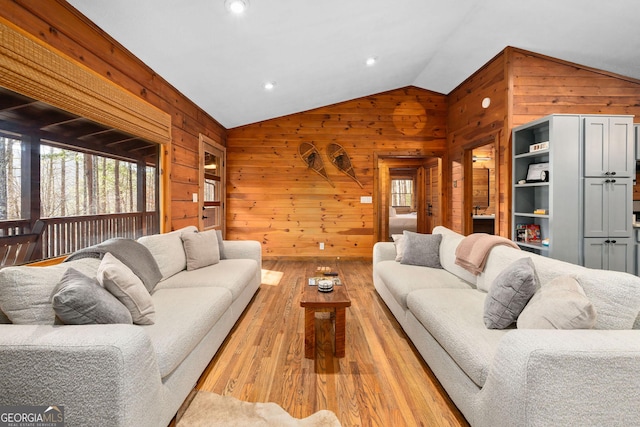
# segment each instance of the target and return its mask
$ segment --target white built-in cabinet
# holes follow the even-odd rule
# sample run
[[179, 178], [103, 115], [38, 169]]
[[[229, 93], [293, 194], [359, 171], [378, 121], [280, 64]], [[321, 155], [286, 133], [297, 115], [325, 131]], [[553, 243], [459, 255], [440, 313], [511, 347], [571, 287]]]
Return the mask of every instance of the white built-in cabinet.
[[[547, 116], [514, 129], [512, 137], [513, 149], [512, 237], [522, 249], [558, 259], [595, 268], [634, 272], [634, 246], [632, 236], [632, 198], [635, 164], [632, 116], [576, 115], [561, 114]], [[539, 225], [542, 239], [547, 239], [548, 245], [518, 241], [518, 227], [524, 224]], [[527, 181], [527, 172], [537, 164], [544, 164], [547, 169], [546, 180], [535, 182]], [[548, 148], [533, 151], [532, 146], [548, 142]]]

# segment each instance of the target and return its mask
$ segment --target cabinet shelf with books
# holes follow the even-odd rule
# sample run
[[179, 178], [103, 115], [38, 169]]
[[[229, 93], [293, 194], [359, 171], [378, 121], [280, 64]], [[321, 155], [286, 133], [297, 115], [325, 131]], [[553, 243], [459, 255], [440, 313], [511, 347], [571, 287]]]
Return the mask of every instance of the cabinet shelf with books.
[[542, 255], [573, 262], [578, 262], [578, 247], [577, 240], [580, 224], [580, 216], [576, 206], [569, 200], [574, 200], [580, 191], [579, 172], [579, 161], [580, 121], [578, 115], [551, 115], [515, 128], [512, 134], [512, 238], [522, 249]]

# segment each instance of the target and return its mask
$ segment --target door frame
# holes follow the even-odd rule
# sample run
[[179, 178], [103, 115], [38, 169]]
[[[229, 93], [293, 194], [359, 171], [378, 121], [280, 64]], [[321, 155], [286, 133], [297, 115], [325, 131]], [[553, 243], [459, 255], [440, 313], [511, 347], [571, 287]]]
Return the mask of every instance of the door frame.
[[[431, 158], [440, 158], [442, 177], [447, 176], [444, 170], [447, 159], [447, 153], [443, 151], [423, 152], [419, 150], [412, 152], [398, 152], [374, 153], [374, 195], [373, 199], [374, 205], [374, 242], [387, 241], [389, 229], [388, 225], [389, 209], [390, 174], [389, 169], [395, 167], [424, 167], [424, 161]], [[417, 193], [419, 188], [424, 192], [425, 183], [416, 184], [418, 219], [418, 230], [426, 231], [426, 203], [424, 194]], [[440, 217], [445, 223], [447, 202], [443, 190], [444, 186], [440, 184], [439, 211]], [[427, 174], [418, 172], [417, 180], [425, 180]]]
[[492, 201], [496, 206], [495, 210], [494, 225], [495, 234], [498, 234], [500, 218], [499, 199], [499, 194], [500, 178], [498, 162], [499, 153], [498, 150], [501, 130], [486, 137], [481, 138], [470, 143], [464, 146], [462, 155], [463, 175], [463, 185], [462, 218], [462, 229], [465, 236], [473, 233], [473, 190], [472, 186], [473, 182], [473, 150], [489, 144], [494, 144], [495, 154], [495, 191], [493, 191]]

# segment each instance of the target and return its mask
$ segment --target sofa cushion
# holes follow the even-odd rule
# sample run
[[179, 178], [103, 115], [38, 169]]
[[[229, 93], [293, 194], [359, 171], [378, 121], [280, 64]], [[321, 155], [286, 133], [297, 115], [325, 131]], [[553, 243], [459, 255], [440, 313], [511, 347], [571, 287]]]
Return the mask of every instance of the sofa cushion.
[[189, 226], [184, 228], [168, 233], [145, 236], [139, 238], [137, 241], [147, 247], [153, 256], [162, 274], [162, 278], [165, 279], [185, 269], [186, 269], [186, 257], [181, 237], [182, 232], [197, 231], [196, 226]]
[[640, 278], [634, 275], [621, 272], [592, 269], [584, 269], [582, 273], [575, 275], [589, 300], [595, 307], [597, 314], [595, 329], [632, 329], [640, 311]]
[[514, 323], [528, 302], [539, 287], [538, 281], [533, 263], [530, 258], [523, 258], [514, 262], [502, 271], [496, 278], [487, 295], [485, 302], [483, 319], [487, 328], [494, 329], [503, 329], [508, 327]]
[[53, 325], [55, 321], [55, 314], [51, 301], [51, 297], [54, 289], [68, 268], [73, 268], [90, 277], [95, 277], [100, 260], [91, 258], [87, 258], [45, 267], [13, 266], [0, 269], [0, 308], [14, 324]]
[[220, 255], [216, 230], [211, 230], [200, 232], [196, 230], [192, 232], [182, 232], [181, 237], [184, 248], [186, 259], [186, 266], [187, 270], [193, 270], [218, 263], [220, 260]]
[[470, 284], [445, 270], [418, 266], [401, 264], [397, 262], [389, 260], [377, 262], [374, 266], [375, 271], [398, 303], [405, 309], [407, 308], [407, 295], [412, 292], [419, 289], [436, 288], [448, 288], [469, 289], [473, 287]]
[[403, 232], [404, 240], [402, 244], [404, 248], [401, 261], [402, 264], [414, 265], [435, 268], [442, 268], [439, 258], [439, 246], [443, 236], [439, 234], [424, 234], [411, 232], [406, 230]]
[[477, 276], [455, 263], [456, 259], [456, 249], [464, 237], [464, 236], [442, 226], [438, 226], [433, 229], [433, 234], [442, 234], [442, 240], [440, 244], [440, 265], [446, 270], [466, 281], [472, 284], [476, 284]]
[[129, 311], [135, 324], [145, 325], [152, 324], [155, 319], [155, 310], [153, 304], [152, 298], [140, 278], [133, 273], [127, 266], [110, 253], [106, 253], [103, 258], [97, 272], [97, 278], [101, 285], [116, 297]]
[[154, 348], [160, 373], [162, 378], [173, 372], [201, 341], [231, 305], [231, 294], [228, 289], [218, 288], [156, 289], [153, 294], [153, 303], [156, 309], [156, 322], [152, 325], [141, 326], [150, 338]]
[[536, 292], [520, 314], [517, 320], [517, 328], [522, 329], [590, 329], [594, 327], [596, 319], [596, 312], [593, 305], [586, 296], [582, 288], [573, 276], [559, 276], [543, 286]]
[[220, 287], [228, 289], [231, 292], [234, 302], [260, 270], [256, 261], [251, 259], [229, 259], [227, 260], [222, 260], [217, 264], [190, 271], [186, 270], [178, 274], [160, 282], [155, 289], [183, 288], [194, 287]]
[[484, 271], [478, 275], [477, 282], [477, 288], [488, 292], [492, 284], [501, 271], [516, 260], [527, 257], [531, 257], [537, 272], [540, 284], [544, 284], [559, 276], [576, 274], [587, 271], [587, 268], [555, 259], [530, 253], [530, 252], [519, 250], [508, 246], [500, 245], [492, 248], [487, 258]]
[[107, 290], [101, 286], [95, 278], [84, 275], [73, 268], [69, 268], [64, 274], [61, 280], [54, 289], [52, 299], [52, 305], [57, 316], [64, 324], [113, 324], [117, 323], [126, 324], [132, 324], [131, 314], [125, 306]]
[[500, 340], [511, 329], [487, 329], [482, 321], [485, 293], [472, 289], [434, 289], [418, 290], [410, 293], [407, 298], [408, 308], [417, 319], [476, 385], [483, 387]]

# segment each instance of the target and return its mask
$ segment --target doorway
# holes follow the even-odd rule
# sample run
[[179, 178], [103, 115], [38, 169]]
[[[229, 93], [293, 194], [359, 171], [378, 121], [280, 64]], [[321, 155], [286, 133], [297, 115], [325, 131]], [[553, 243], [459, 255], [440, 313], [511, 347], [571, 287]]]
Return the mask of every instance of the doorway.
[[442, 159], [438, 157], [421, 156], [415, 157], [400, 157], [386, 156], [377, 158], [375, 210], [376, 214], [376, 241], [391, 241], [391, 234], [402, 234], [403, 230], [413, 231], [421, 233], [430, 233], [434, 226], [443, 224], [442, 216], [442, 185], [440, 177], [442, 176]]
[[465, 151], [464, 160], [464, 175], [470, 179], [464, 179], [465, 184], [463, 201], [464, 223], [464, 231], [466, 235], [473, 233], [481, 233], [495, 234], [497, 217], [497, 195], [496, 148], [495, 137], [491, 137], [491, 141], [487, 142]]

